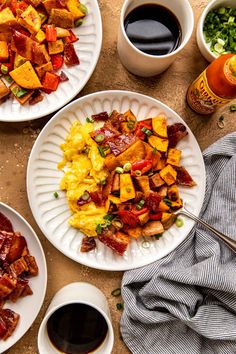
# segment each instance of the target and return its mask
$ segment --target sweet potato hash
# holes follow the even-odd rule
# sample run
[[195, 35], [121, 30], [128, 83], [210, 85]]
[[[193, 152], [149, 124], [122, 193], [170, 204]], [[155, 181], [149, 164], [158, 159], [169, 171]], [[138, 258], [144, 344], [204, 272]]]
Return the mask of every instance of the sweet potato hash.
[[[175, 145], [188, 134], [185, 126], [181, 123], [167, 125], [167, 117], [163, 114], [139, 121], [130, 110], [122, 114], [114, 110], [110, 115], [105, 111], [86, 119], [86, 124], [82, 125], [79, 121], [75, 121], [65, 142], [61, 146], [63, 153], [63, 161], [58, 165], [59, 169], [66, 169], [60, 185], [61, 189], [66, 191], [68, 201], [72, 214], [68, 224], [80, 229], [85, 235], [81, 245], [81, 252], [87, 252], [96, 248], [96, 238], [118, 254], [123, 256], [132, 238], [136, 239], [141, 236], [148, 237], [154, 236], [159, 237], [172, 226], [176, 219], [175, 211], [181, 208], [183, 203], [179, 192], [179, 185], [190, 187], [196, 186], [195, 182], [187, 171], [181, 164], [181, 151]], [[105, 124], [100, 128], [95, 129], [94, 125], [101, 121]]]

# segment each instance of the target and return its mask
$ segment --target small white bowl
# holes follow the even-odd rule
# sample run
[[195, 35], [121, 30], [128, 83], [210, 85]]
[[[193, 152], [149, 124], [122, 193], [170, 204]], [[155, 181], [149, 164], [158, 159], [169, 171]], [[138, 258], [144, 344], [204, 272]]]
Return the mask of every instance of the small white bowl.
[[205, 58], [207, 61], [211, 62], [217, 58], [219, 57], [213, 53], [210, 49], [210, 45], [206, 43], [203, 33], [203, 27], [206, 16], [211, 10], [216, 8], [229, 6], [232, 7], [236, 7], [235, 0], [212, 0], [206, 7], [200, 16], [197, 28], [197, 42], [199, 49], [201, 53]]

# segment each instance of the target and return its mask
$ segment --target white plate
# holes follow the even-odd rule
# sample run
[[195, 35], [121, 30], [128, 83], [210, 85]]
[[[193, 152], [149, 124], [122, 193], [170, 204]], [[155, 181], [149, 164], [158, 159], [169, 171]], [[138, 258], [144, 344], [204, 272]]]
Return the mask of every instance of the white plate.
[[[136, 240], [132, 239], [127, 251], [123, 257], [117, 255], [97, 240], [97, 250], [87, 253], [80, 253], [80, 246], [82, 235], [78, 230], [68, 226], [68, 220], [71, 214], [67, 204], [65, 193], [59, 190], [59, 183], [64, 172], [57, 170], [57, 164], [62, 158], [62, 153], [59, 146], [65, 139], [74, 120], [79, 118], [83, 123], [86, 117], [104, 110], [110, 112], [114, 109], [124, 113], [130, 107], [139, 120], [156, 115], [159, 111], [164, 111], [167, 115], [169, 124], [176, 122], [184, 122], [175, 112], [162, 103], [152, 98], [137, 93], [125, 91], [102, 91], [83, 97], [70, 104], [55, 115], [44, 128], [35, 143], [30, 156], [27, 174], [27, 189], [29, 202], [34, 216], [39, 226], [50, 242], [64, 254], [76, 261], [91, 267], [106, 270], [125, 270], [143, 266], [163, 257], [176, 248], [185, 238], [194, 225], [193, 221], [186, 219], [182, 228], [178, 228], [174, 225], [166, 232], [160, 240], [150, 241], [150, 248], [145, 250], [142, 246], [143, 239]], [[199, 214], [203, 201], [205, 190], [205, 168], [201, 152], [197, 142], [191, 131], [187, 128], [189, 134], [178, 144], [178, 148], [182, 150], [182, 162], [197, 183], [194, 188], [181, 188], [181, 195], [188, 204], [190, 209], [195, 215]], [[59, 191], [59, 198], [55, 199], [53, 192]]]
[[21, 298], [19, 298], [16, 303], [8, 301], [5, 304], [3, 308], [9, 308], [19, 314], [20, 314], [20, 318], [17, 327], [11, 336], [6, 341], [0, 340], [0, 354], [7, 350], [17, 342], [26, 332], [30, 327], [36, 318], [41, 308], [45, 296], [47, 281], [47, 269], [46, 262], [43, 250], [39, 240], [33, 229], [21, 215], [13, 209], [3, 203], [0, 203], [0, 212], [9, 218], [13, 226], [14, 231], [18, 231], [25, 237], [31, 255], [35, 257], [39, 270], [39, 274], [37, 276], [29, 278], [29, 284], [34, 294]]
[[80, 65], [77, 65], [70, 67], [63, 65], [62, 69], [70, 80], [59, 84], [57, 91], [53, 92], [50, 95], [44, 94], [44, 99], [43, 101], [31, 106], [27, 103], [22, 106], [14, 99], [10, 99], [0, 105], [0, 121], [11, 122], [17, 122], [31, 120], [45, 116], [61, 108], [76, 96], [82, 89], [88, 81], [94, 70], [98, 60], [101, 48], [102, 40], [102, 27], [101, 16], [97, 0], [84, 0], [83, 2], [88, 8], [88, 14], [85, 18], [82, 26], [73, 29], [73, 32], [79, 37], [79, 41], [75, 42], [74, 46], [80, 60]]

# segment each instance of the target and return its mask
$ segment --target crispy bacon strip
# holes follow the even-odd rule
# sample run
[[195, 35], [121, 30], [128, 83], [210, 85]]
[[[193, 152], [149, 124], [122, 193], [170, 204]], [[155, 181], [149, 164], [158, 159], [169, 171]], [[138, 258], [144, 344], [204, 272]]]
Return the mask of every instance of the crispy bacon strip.
[[110, 229], [104, 229], [100, 236], [98, 237], [100, 241], [117, 253], [119, 255], [123, 256], [128, 246], [130, 240], [128, 236], [124, 233], [122, 232], [118, 232], [114, 233], [114, 231], [111, 227]]
[[2, 309], [0, 312], [0, 319], [5, 323], [7, 330], [2, 338], [2, 339], [6, 340], [7, 338], [11, 336], [15, 329], [18, 323], [19, 319], [20, 316], [16, 313], [13, 311], [9, 309]]
[[125, 150], [137, 140], [137, 138], [132, 134], [127, 135], [123, 134], [121, 134], [121, 135], [110, 138], [107, 142], [113, 154], [116, 156], [123, 152]]
[[0, 277], [0, 299], [4, 299], [5, 298], [15, 289], [17, 282], [18, 281], [11, 276], [6, 273], [4, 275]]
[[[0, 230], [3, 231], [9, 232], [13, 232], [13, 229], [12, 224], [8, 218], [3, 214], [0, 211]], [[0, 247], [1, 249], [1, 245]]]
[[181, 167], [175, 167], [175, 169], [177, 172], [177, 178], [176, 180], [177, 184], [185, 186], [192, 187], [196, 185], [196, 183], [192, 178], [188, 172], [184, 167], [180, 166]]
[[169, 148], [172, 148], [176, 146], [178, 142], [188, 134], [186, 127], [181, 123], [176, 123], [167, 127], [167, 131], [169, 142]]
[[80, 250], [82, 252], [88, 252], [95, 249], [96, 247], [96, 243], [93, 237], [84, 236], [82, 240], [82, 242]]

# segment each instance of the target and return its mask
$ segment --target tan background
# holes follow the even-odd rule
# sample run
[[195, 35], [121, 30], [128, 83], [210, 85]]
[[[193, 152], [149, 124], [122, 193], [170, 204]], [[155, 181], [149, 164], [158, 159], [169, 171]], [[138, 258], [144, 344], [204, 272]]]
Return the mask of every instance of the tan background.
[[[23, 124], [11, 123], [0, 123], [0, 201], [8, 204], [23, 215], [33, 227], [39, 236], [43, 246], [47, 260], [48, 268], [48, 286], [45, 301], [40, 313], [32, 327], [18, 343], [9, 350], [7, 354], [33, 354], [38, 352], [36, 343], [38, 328], [50, 300], [59, 288], [73, 281], [88, 281], [100, 288], [106, 295], [110, 306], [115, 334], [115, 343], [113, 354], [122, 354], [130, 353], [120, 338], [119, 329], [120, 312], [116, 310], [116, 303], [122, 301], [111, 296], [111, 291], [120, 286], [122, 272], [108, 272], [91, 269], [76, 263], [63, 255], [54, 248], [41, 233], [34, 220], [27, 201], [26, 184], [26, 170], [28, 158], [32, 147], [35, 140], [48, 119], [45, 118]], [[206, 67], [207, 63], [198, 50], [195, 38], [195, 31], [188, 46], [177, 58], [173, 65], [162, 75], [149, 79], [138, 78], [128, 73], [122, 66], [119, 60], [116, 49], [117, 34], [120, 10], [123, 2], [122, 0], [99, 0], [103, 23], [103, 43], [101, 55], [94, 73], [84, 89], [78, 97], [97, 91], [109, 89], [120, 89], [136, 91], [157, 98], [175, 110], [187, 123], [195, 135], [202, 149], [206, 147], [229, 132], [236, 130], [236, 113], [230, 113], [228, 107], [224, 108], [225, 129], [220, 129], [217, 124], [221, 111], [210, 118], [198, 116], [186, 106], [185, 99], [187, 87], [202, 70]], [[196, 22], [207, 1], [201, 1], [191, 0]]]

